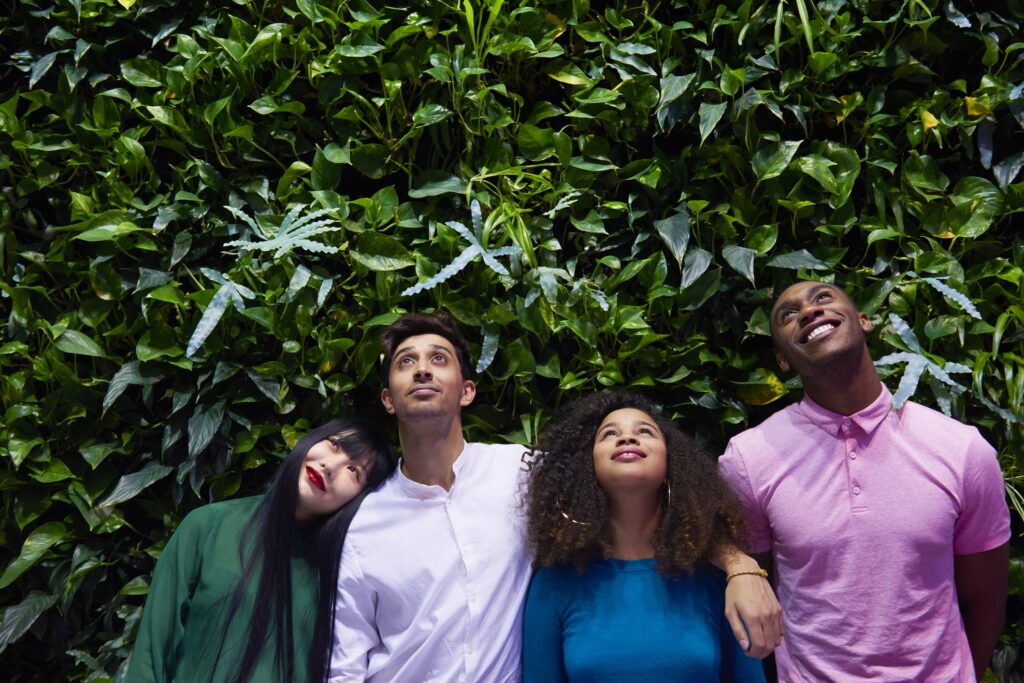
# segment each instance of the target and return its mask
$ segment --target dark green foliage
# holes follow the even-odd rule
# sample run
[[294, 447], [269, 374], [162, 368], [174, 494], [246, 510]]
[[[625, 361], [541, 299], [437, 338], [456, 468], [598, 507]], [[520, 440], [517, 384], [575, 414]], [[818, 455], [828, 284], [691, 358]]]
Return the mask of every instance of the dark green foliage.
[[6, 680], [107, 680], [128, 655], [155, 556], [182, 516], [199, 503], [257, 491], [300, 431], [337, 413], [358, 412], [379, 418], [376, 333], [402, 312], [446, 307], [466, 326], [481, 356], [480, 398], [466, 416], [472, 438], [532, 441], [550, 413], [572, 394], [620, 384], [641, 387], [713, 448], [799, 394], [796, 383], [775, 376], [765, 314], [777, 287], [799, 277], [839, 278], [876, 322], [874, 350], [891, 385], [979, 427], [998, 448], [1015, 511], [1014, 565], [1005, 652], [1024, 642], [1022, 401], [1024, 397], [1024, 239], [1018, 234], [1024, 202], [1024, 10], [1018, 0], [984, 11], [966, 0], [696, 2], [412, 3], [180, 3], [163, 0], [17, 0], [0, 26], [0, 306], [6, 322], [0, 342], [0, 487], [5, 515], [0, 533], [0, 663]]

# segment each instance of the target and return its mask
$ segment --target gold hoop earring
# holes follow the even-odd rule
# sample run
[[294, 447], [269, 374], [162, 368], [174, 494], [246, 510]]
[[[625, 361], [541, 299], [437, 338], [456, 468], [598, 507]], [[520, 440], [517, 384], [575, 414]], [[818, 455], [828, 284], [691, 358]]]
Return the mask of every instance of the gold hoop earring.
[[671, 509], [671, 504], [672, 498], [671, 485], [670, 481], [667, 479], [665, 480], [666, 496], [666, 509]]

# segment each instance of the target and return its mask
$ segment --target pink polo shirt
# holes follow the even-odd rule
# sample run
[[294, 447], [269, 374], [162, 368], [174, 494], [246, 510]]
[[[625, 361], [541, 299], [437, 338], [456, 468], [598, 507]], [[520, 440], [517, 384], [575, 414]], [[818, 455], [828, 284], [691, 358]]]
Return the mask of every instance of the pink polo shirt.
[[1002, 475], [993, 449], [975, 429], [910, 401], [897, 411], [891, 408], [891, 395], [884, 387], [881, 395], [866, 409], [847, 417], [826, 410], [806, 397], [732, 439], [720, 461], [720, 470], [745, 506], [753, 552], [773, 551], [778, 594], [786, 622], [785, 640], [776, 653], [780, 681], [975, 681], [973, 666], [957, 603], [953, 570], [953, 555], [979, 553], [1008, 542], [1009, 522]]

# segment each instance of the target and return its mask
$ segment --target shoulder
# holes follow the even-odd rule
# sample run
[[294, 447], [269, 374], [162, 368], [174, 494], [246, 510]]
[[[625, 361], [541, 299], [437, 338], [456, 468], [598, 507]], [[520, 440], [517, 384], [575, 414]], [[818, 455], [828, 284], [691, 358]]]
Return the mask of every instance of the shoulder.
[[571, 567], [561, 565], [540, 567], [534, 574], [531, 580], [530, 589], [531, 594], [548, 598], [554, 595], [564, 596], [576, 586], [586, 581], [586, 574], [580, 575]]
[[897, 414], [901, 430], [905, 430], [906, 435], [916, 441], [932, 444], [933, 449], [951, 455], [957, 454], [970, 462], [980, 458], [994, 458], [995, 450], [982, 436], [976, 427], [964, 423], [926, 406], [908, 401]]
[[519, 460], [523, 454], [529, 451], [527, 447], [517, 444], [487, 444], [475, 442], [468, 442], [465, 447], [465, 451], [475, 457], [487, 457]]
[[177, 533], [197, 533], [208, 532], [213, 529], [225, 526], [245, 525], [262, 500], [262, 495], [244, 498], [222, 501], [204, 505], [189, 512], [179, 525]]
[[771, 447], [771, 443], [783, 440], [789, 440], [802, 431], [801, 423], [802, 419], [798, 404], [792, 404], [774, 413], [758, 425], [747, 429], [731, 438], [729, 442], [729, 450], [739, 454], [772, 452], [777, 449]]

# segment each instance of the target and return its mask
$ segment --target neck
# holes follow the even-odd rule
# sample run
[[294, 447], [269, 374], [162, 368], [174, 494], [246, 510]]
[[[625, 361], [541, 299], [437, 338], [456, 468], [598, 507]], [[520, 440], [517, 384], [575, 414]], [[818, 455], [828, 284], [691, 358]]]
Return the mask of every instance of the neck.
[[831, 411], [843, 415], [852, 415], [869, 406], [881, 393], [882, 385], [866, 346], [855, 362], [832, 373], [801, 377], [804, 385], [805, 394], [818, 404]]
[[461, 416], [456, 415], [413, 421], [399, 420], [399, 438], [402, 450], [402, 473], [411, 480], [424, 485], [438, 485], [449, 491], [454, 481], [453, 464], [461, 453], [465, 444], [462, 432]]
[[610, 497], [611, 507], [612, 550], [611, 555], [614, 559], [625, 560], [645, 559], [654, 557], [653, 539], [657, 527], [660, 505], [659, 491], [653, 492], [639, 492]]

